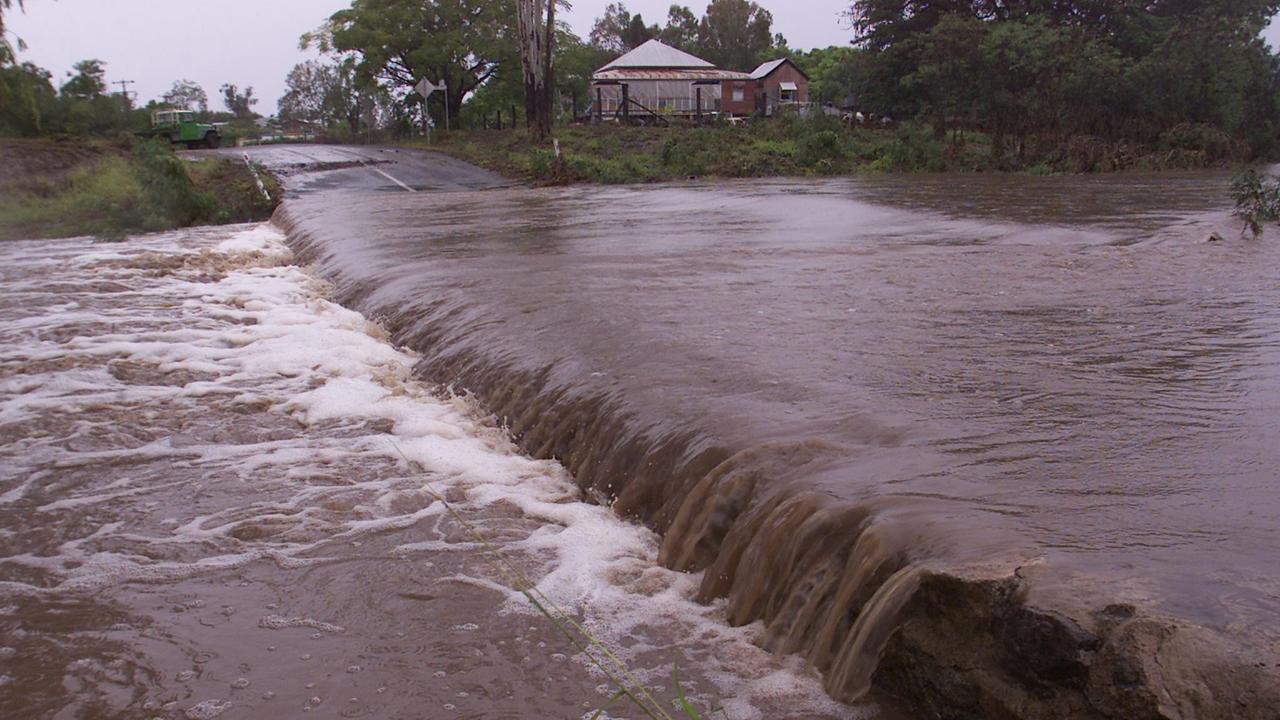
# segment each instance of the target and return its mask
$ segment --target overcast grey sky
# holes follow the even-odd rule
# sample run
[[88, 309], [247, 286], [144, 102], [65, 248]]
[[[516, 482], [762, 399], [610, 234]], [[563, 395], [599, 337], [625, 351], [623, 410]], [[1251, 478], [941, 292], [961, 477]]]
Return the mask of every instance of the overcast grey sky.
[[[256, 109], [263, 114], [274, 114], [277, 100], [284, 90], [284, 77], [293, 65], [309, 56], [296, 48], [300, 34], [314, 28], [335, 11], [349, 5], [349, 0], [216, 0], [207, 4], [186, 0], [27, 0], [26, 14], [14, 10], [7, 24], [31, 47], [20, 56], [52, 71], [59, 84], [74, 62], [90, 57], [106, 61], [109, 81], [136, 80], [130, 88], [144, 101], [161, 96], [176, 80], [186, 78], [200, 83], [210, 95], [211, 104], [219, 107], [218, 90], [223, 83], [254, 87], [261, 102]], [[849, 42], [851, 34], [840, 13], [850, 5], [849, 0], [756, 0], [774, 15], [775, 31], [783, 33], [793, 47], [805, 49]], [[584, 38], [610, 0], [575, 0], [567, 19]], [[625, 0], [630, 11], [641, 13], [649, 24], [663, 23], [672, 0]], [[1273, 47], [1280, 47], [1280, 23], [1273, 23], [1266, 33]], [[705, 0], [683, 2], [701, 15]]]

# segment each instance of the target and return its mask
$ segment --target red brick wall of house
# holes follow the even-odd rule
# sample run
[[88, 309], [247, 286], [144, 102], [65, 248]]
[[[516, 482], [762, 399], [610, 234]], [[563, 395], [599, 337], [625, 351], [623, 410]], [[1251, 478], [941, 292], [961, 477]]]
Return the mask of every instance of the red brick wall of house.
[[763, 80], [764, 90], [771, 98], [776, 99], [780, 97], [780, 83], [785, 82], [794, 82], [797, 87], [797, 102], [809, 102], [809, 82], [801, 72], [789, 63], [785, 63]]
[[[756, 112], [756, 98], [759, 84], [752, 80], [727, 80], [722, 82], [722, 97], [721, 108], [722, 112], [737, 115], [750, 115]], [[736, 87], [742, 87], [742, 101], [734, 101], [734, 92]]]

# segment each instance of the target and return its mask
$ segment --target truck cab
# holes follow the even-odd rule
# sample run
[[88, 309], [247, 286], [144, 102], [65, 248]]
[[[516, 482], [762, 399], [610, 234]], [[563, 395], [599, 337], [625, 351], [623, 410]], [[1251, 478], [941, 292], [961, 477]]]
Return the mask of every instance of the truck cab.
[[166, 138], [172, 143], [180, 143], [189, 148], [205, 147], [210, 148], [218, 148], [221, 142], [221, 135], [214, 125], [196, 122], [195, 112], [186, 110], [160, 110], [152, 112], [152, 135], [157, 138]]

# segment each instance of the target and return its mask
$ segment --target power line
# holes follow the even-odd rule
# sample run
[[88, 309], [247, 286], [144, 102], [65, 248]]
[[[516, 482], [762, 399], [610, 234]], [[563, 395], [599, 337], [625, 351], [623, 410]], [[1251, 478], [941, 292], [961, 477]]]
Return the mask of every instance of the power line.
[[136, 81], [128, 80], [122, 80], [120, 81], [115, 81], [109, 84], [117, 85], [117, 84], [121, 86], [121, 95], [127, 102], [129, 99], [129, 92], [127, 86], [132, 84], [136, 84]]

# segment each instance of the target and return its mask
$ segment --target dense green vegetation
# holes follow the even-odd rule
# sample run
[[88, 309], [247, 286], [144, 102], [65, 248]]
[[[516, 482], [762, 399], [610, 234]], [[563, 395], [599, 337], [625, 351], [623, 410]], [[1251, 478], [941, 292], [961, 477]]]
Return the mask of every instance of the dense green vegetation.
[[0, 180], [0, 240], [85, 235], [118, 238], [130, 233], [159, 231], [199, 224], [246, 222], [269, 218], [280, 198], [278, 184], [268, 175], [262, 176], [273, 199], [264, 198], [251, 172], [241, 163], [216, 157], [192, 163], [178, 158], [170, 147], [159, 142], [118, 142], [32, 139], [0, 141], [0, 154], [14, 171]]
[[[639, 130], [618, 136], [670, 137], [681, 150], [661, 155], [667, 141], [639, 143], [650, 155], [597, 153], [589, 131], [562, 130], [570, 158], [556, 166], [557, 177], [642, 180], [689, 175], [801, 174], [874, 170], [1011, 170], [1067, 172], [1218, 166], [1280, 157], [1280, 59], [1258, 34], [1280, 7], [1276, 0], [850, 0], [849, 45], [796, 51], [774, 29], [774, 16], [750, 0], [710, 0], [701, 13], [674, 3], [663, 24], [651, 24], [620, 1], [609, 4], [585, 40], [559, 24], [554, 50], [555, 115], [562, 127], [585, 118], [591, 98], [590, 76], [608, 60], [654, 37], [732, 69], [745, 70], [768, 58], [788, 55], [810, 75], [812, 99], [865, 124], [786, 121], [770, 127]], [[325, 52], [326, 60], [303, 63], [291, 70], [274, 134], [354, 141], [420, 140], [425, 124], [477, 130], [525, 125], [525, 91], [515, 38], [515, 0], [355, 0], [302, 41]], [[147, 112], [104, 90], [102, 62], [87, 60], [58, 88], [45, 70], [21, 62], [13, 47], [0, 45], [0, 135], [122, 135], [145, 129]], [[223, 136], [258, 135], [253, 88], [221, 87], [226, 113], [212, 113], [203, 88], [181, 80], [156, 105], [195, 109], [204, 121], [227, 121]], [[488, 162], [527, 176], [543, 165], [524, 139], [482, 132], [445, 141], [451, 151], [482, 158], [514, 146], [516, 157]], [[450, 89], [424, 100], [411, 89], [423, 77]], [[22, 4], [0, 0], [0, 24], [5, 11]]]
[[899, 118], [927, 119], [939, 137], [975, 128], [990, 132], [997, 155], [1008, 141], [1021, 153], [1033, 138], [1051, 136], [1068, 143], [1073, 136], [1125, 140], [1149, 147], [1159, 144], [1243, 159], [1275, 155], [1280, 149], [1280, 60], [1258, 35], [1280, 7], [1276, 0], [900, 0], [857, 0], [851, 7], [857, 48], [849, 75], [855, 82], [849, 89], [857, 107]]
[[1145, 150], [1125, 142], [1108, 142], [1095, 138], [1078, 138], [1064, 145], [1046, 138], [1043, 143], [1029, 141], [1023, 162], [1007, 147], [1005, 155], [994, 155], [992, 136], [979, 132], [967, 132], [962, 143], [936, 137], [928, 125], [909, 122], [889, 129], [848, 127], [836, 118], [822, 117], [807, 119], [794, 116], [739, 125], [717, 124], [702, 127], [582, 126], [560, 128], [557, 133], [562, 152], [559, 162], [551, 148], [532, 142], [527, 134], [517, 131], [459, 131], [438, 136], [430, 147], [511, 177], [547, 184], [582, 182], [617, 184], [713, 177], [730, 178], [827, 175], [886, 172], [969, 172], [995, 170], [1017, 170], [1035, 174], [1133, 169], [1155, 170], [1201, 168], [1213, 164], [1208, 154], [1201, 150], [1156, 146]]
[[195, 110], [199, 121], [220, 123], [223, 138], [256, 137], [260, 134], [251, 108], [255, 102], [252, 87], [240, 92], [235, 85], [222, 86], [223, 98], [228, 108], [227, 112], [210, 112], [206, 94], [197, 84], [181, 79], [160, 99], [137, 108], [131, 99], [107, 92], [105, 63], [95, 59], [78, 62], [68, 79], [56, 88], [50, 72], [31, 63], [0, 63], [0, 137], [36, 137], [62, 135], [114, 137], [143, 133], [151, 127], [151, 111], [161, 108], [177, 108]]

